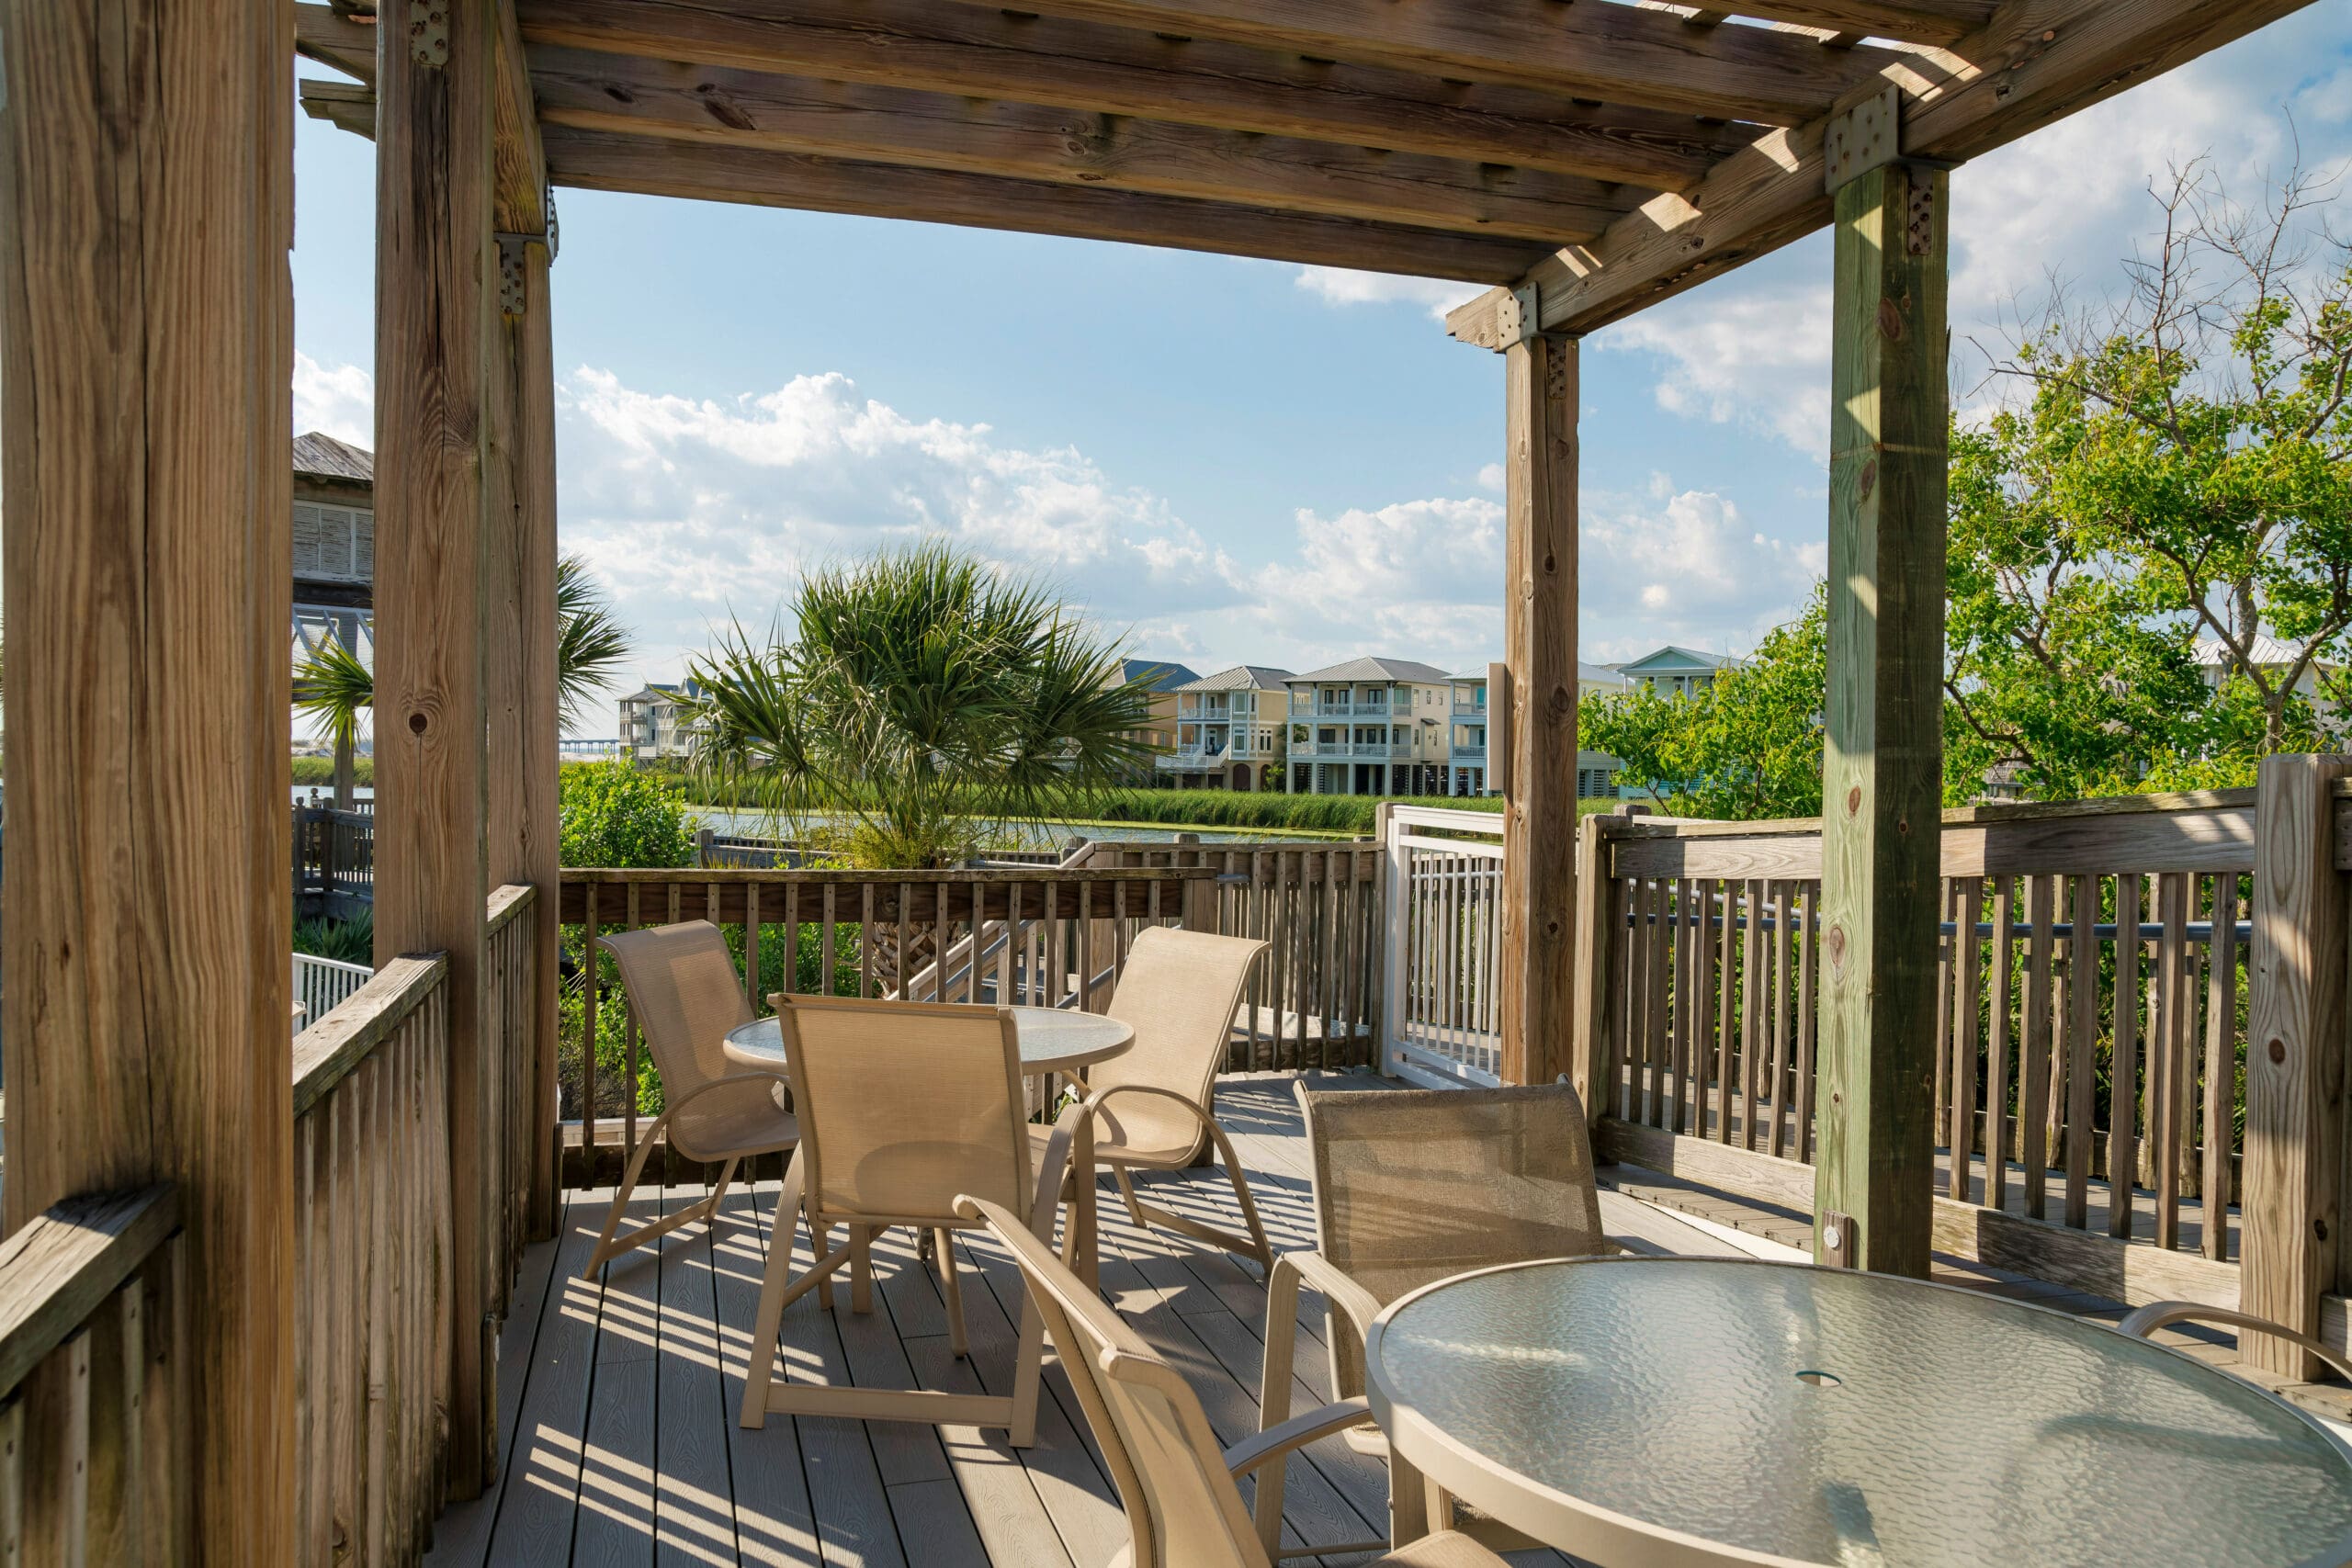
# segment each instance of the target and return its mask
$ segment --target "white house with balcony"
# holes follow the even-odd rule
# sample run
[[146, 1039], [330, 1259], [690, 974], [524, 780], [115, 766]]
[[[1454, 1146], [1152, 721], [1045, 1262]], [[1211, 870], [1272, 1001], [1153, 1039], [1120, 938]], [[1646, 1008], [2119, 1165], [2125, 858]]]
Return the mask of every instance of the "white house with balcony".
[[1247, 791], [1281, 788], [1287, 736], [1287, 692], [1292, 671], [1273, 667], [1239, 665], [1174, 687], [1176, 747], [1155, 760], [1161, 782], [1179, 787]]
[[698, 682], [690, 680], [682, 683], [650, 682], [646, 687], [619, 700], [618, 707], [620, 726], [620, 754], [634, 761], [684, 756], [689, 749], [689, 726], [684, 716], [684, 704], [702, 694]]
[[1449, 761], [1453, 681], [1442, 669], [1411, 660], [1363, 657], [1289, 679], [1288, 789], [1292, 793], [1396, 795], [1437, 795], [1443, 791]]
[[1646, 684], [1660, 696], [1690, 695], [1712, 684], [1721, 671], [1742, 663], [1737, 658], [1668, 645], [1643, 657], [1613, 667], [1624, 684]]
[[[1490, 780], [1488, 726], [1488, 677], [1482, 669], [1453, 677], [1448, 766], [1444, 776], [1444, 793], [1454, 797], [1499, 793]], [[1618, 759], [1600, 751], [1579, 750], [1577, 761], [1577, 792], [1579, 798], [1614, 798], [1618, 795], [1615, 778], [1623, 764]], [[1623, 675], [1610, 667], [1579, 661], [1577, 668], [1579, 700], [1624, 690], [1629, 682]]]

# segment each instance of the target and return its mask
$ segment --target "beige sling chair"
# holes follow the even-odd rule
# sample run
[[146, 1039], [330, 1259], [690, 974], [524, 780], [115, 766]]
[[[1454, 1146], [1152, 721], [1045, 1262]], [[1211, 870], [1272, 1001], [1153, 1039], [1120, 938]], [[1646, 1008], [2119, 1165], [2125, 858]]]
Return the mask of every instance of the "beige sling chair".
[[[756, 1428], [771, 1412], [1007, 1427], [1015, 1448], [1034, 1443], [1043, 1328], [1034, 1311], [1023, 1311], [1012, 1393], [1002, 1396], [813, 1385], [775, 1377], [779, 1329], [786, 1307], [813, 1287], [829, 1292], [831, 1274], [864, 1252], [864, 1238], [883, 1228], [907, 1224], [933, 1234], [955, 1354], [968, 1351], [952, 1231], [973, 1227], [956, 1207], [958, 1194], [978, 1194], [1001, 1205], [1050, 1245], [1076, 1107], [1054, 1128], [1027, 1123], [1014, 1020], [1010, 1009], [834, 998], [775, 996], [803, 1140], [775, 1212], [740, 1420]], [[796, 1209], [807, 1217], [813, 1264], [791, 1278]], [[858, 1277], [852, 1304], [868, 1311], [867, 1282]], [[834, 1225], [849, 1226], [849, 1245], [831, 1247]]]
[[[799, 1138], [797, 1124], [775, 1094], [784, 1077], [773, 1072], [745, 1071], [724, 1058], [721, 1043], [727, 1031], [752, 1021], [752, 1014], [722, 934], [714, 924], [699, 920], [599, 937], [597, 944], [616, 956], [631, 1011], [661, 1074], [666, 1107], [640, 1136], [582, 1278], [591, 1280], [607, 1259], [693, 1222], [714, 1219], [741, 1161], [763, 1154], [792, 1149]], [[666, 1133], [672, 1146], [685, 1159], [721, 1165], [720, 1176], [707, 1200], [616, 1239], [615, 1233], [650, 1150]]]
[[[1240, 1165], [1211, 1107], [1215, 1076], [1225, 1060], [1248, 971], [1268, 947], [1266, 942], [1153, 926], [1136, 934], [1106, 1012], [1136, 1030], [1132, 1048], [1088, 1069], [1086, 1108], [1091, 1119], [1094, 1163], [1110, 1167], [1131, 1220], [1140, 1229], [1157, 1224], [1271, 1266], [1272, 1255]], [[1182, 1170], [1201, 1153], [1204, 1140], [1214, 1140], [1234, 1190], [1248, 1235], [1239, 1235], [1140, 1201], [1129, 1177], [1131, 1169]]]
[[[1433, 1090], [1316, 1090], [1296, 1084], [1309, 1144], [1317, 1242], [1315, 1251], [1284, 1253], [1270, 1274], [1261, 1409], [1261, 1425], [1279, 1428], [1289, 1415], [1298, 1298], [1302, 1285], [1323, 1292], [1328, 1305], [1326, 1339], [1334, 1396], [1360, 1396], [1363, 1392], [1363, 1336], [1382, 1307], [1424, 1284], [1476, 1269], [1533, 1258], [1663, 1250], [1642, 1242], [1604, 1236], [1590, 1145], [1579, 1100], [1569, 1085]], [[1390, 1454], [1392, 1541], [1415, 1538], [1427, 1522], [1422, 1479]], [[1261, 1478], [1256, 1502], [1258, 1536], [1271, 1556], [1278, 1546], [1284, 1478], [1278, 1465]], [[1537, 1544], [1483, 1518], [1464, 1525], [1504, 1551]], [[1387, 1455], [1387, 1444], [1375, 1427], [1349, 1431], [1347, 1440], [1362, 1451]]]
[[[1281, 1460], [1304, 1444], [1368, 1418], [1363, 1398], [1317, 1409], [1220, 1452], [1197, 1396], [1182, 1377], [1038, 1239], [1014, 1213], [968, 1196], [958, 1200], [959, 1213], [984, 1223], [1019, 1263], [1027, 1289], [1028, 1311], [1040, 1313], [1116, 1486], [1128, 1522], [1130, 1544], [1112, 1568], [1269, 1568], [1270, 1558], [1253, 1530], [1236, 1483], [1263, 1467], [1278, 1474]], [[1364, 1568], [1500, 1568], [1502, 1560], [1464, 1535], [1448, 1533], [1426, 1536], [1366, 1564]]]

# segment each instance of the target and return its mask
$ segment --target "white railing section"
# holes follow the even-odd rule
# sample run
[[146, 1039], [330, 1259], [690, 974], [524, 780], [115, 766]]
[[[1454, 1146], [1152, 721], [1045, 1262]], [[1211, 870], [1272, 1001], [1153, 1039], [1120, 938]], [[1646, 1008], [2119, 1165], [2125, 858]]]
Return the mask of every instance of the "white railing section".
[[1393, 805], [1385, 810], [1386, 906], [1389, 912], [1386, 1003], [1383, 1010], [1382, 1072], [1428, 1087], [1498, 1084], [1500, 897], [1503, 865], [1502, 818], [1497, 814]]
[[321, 1020], [365, 985], [374, 975], [372, 967], [302, 953], [295, 953], [292, 971], [294, 1000], [303, 1010], [295, 1022], [296, 1032]]

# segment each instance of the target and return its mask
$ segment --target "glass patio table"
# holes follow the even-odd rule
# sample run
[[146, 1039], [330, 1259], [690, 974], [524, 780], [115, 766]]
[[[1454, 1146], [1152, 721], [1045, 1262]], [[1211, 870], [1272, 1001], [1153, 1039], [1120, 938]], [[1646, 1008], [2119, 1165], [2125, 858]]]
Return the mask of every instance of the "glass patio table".
[[[1136, 1036], [1133, 1026], [1109, 1017], [1070, 1010], [1033, 1007], [1012, 1007], [1023, 1076], [1066, 1075], [1125, 1052]], [[1096, 1221], [1091, 1121], [1073, 1138], [1069, 1153], [1070, 1168], [1075, 1174], [1070, 1220], [1084, 1269], [1091, 1273], [1096, 1257]], [[780, 1021], [771, 1015], [730, 1030], [723, 1039], [722, 1055], [736, 1066], [762, 1071], [786, 1072]]]
[[1738, 1563], [2046, 1568], [2123, 1562], [2256, 1568], [2352, 1562], [2352, 1453], [2312, 1417], [2185, 1353], [2063, 1314], [1950, 1286], [1797, 1264], [1699, 1258], [1626, 1258], [1527, 1263], [1461, 1276], [1400, 1298], [1379, 1314], [1365, 1342], [1372, 1410], [1396, 1452], [1443, 1490], [1547, 1544], [1604, 1568]]

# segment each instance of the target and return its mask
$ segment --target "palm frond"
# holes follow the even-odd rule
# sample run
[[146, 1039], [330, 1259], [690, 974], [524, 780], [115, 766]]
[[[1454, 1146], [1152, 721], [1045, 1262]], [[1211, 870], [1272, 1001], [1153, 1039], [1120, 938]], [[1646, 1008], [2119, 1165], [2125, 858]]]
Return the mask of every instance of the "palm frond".
[[632, 637], [582, 557], [568, 553], [560, 558], [557, 568], [556, 602], [558, 626], [557, 672], [560, 720], [567, 728], [576, 727], [592, 696], [609, 691], [634, 653]]

